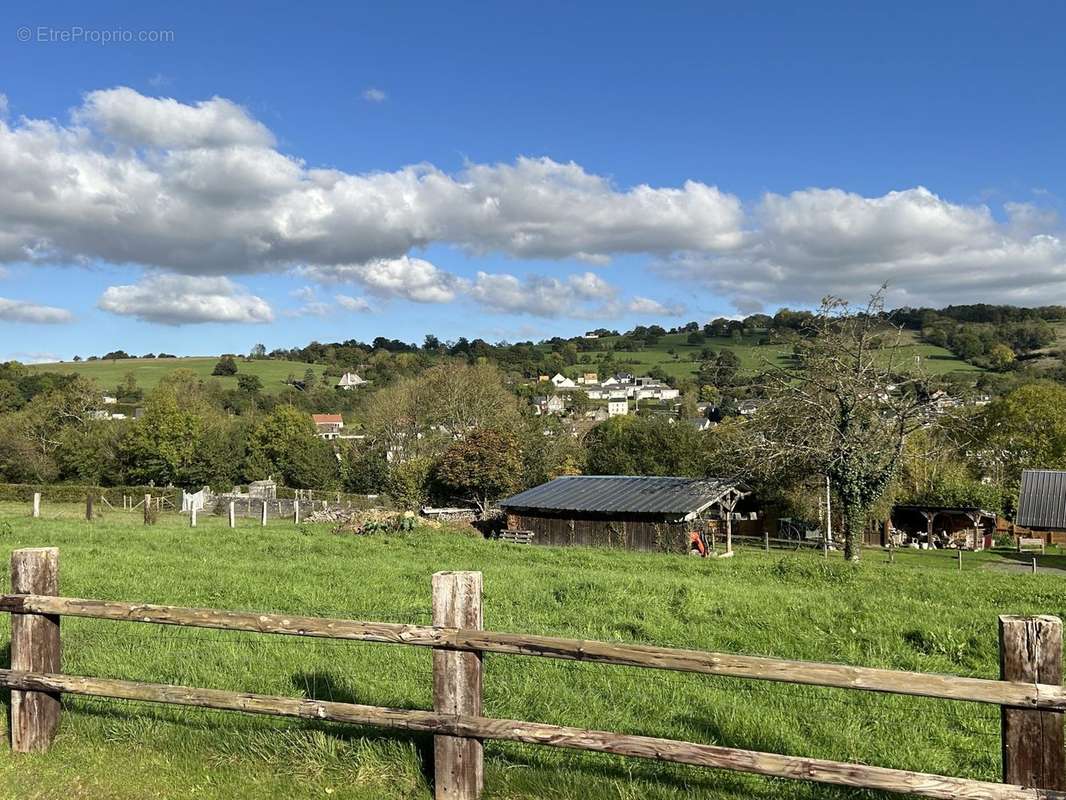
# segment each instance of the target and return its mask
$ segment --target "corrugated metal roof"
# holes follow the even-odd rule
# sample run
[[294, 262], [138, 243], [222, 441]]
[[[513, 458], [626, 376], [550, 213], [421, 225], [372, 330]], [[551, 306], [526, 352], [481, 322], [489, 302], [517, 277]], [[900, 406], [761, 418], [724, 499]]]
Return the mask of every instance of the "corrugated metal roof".
[[1023, 470], [1021, 480], [1017, 517], [1016, 523], [1024, 527], [1043, 529], [1066, 529], [1066, 471], [1050, 470]]
[[682, 515], [700, 511], [721, 497], [731, 489], [738, 488], [735, 482], [716, 478], [697, 479], [674, 477], [594, 476], [564, 476], [526, 491], [500, 502], [500, 507], [568, 511], [615, 513], [636, 513]]

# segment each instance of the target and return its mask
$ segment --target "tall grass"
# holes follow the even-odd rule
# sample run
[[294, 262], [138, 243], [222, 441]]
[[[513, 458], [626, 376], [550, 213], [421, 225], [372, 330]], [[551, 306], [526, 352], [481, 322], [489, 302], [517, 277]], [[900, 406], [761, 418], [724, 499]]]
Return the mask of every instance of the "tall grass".
[[[483, 571], [485, 622], [491, 629], [657, 644], [989, 677], [997, 677], [996, 615], [1002, 613], [1066, 613], [1061, 577], [1000, 572], [986, 559], [972, 558], [960, 574], [949, 559], [898, 558], [891, 566], [878, 556], [856, 567], [815, 555], [742, 550], [735, 559], [716, 561], [588, 549], [556, 549], [499, 544], [456, 533], [425, 531], [390, 537], [335, 536], [326, 528], [273, 521], [265, 531], [249, 520], [230, 532], [221, 519], [202, 516], [196, 529], [172, 515], [145, 529], [136, 513], [113, 512], [91, 524], [76, 518], [79, 509], [46, 507], [44, 519], [30, 520], [27, 505], [0, 504], [0, 562], [18, 546], [60, 546], [63, 595], [393, 621], [429, 622], [430, 574], [447, 568]], [[989, 706], [489, 654], [485, 661], [486, 714], [996, 780], [999, 773], [998, 709]], [[74, 697], [66, 698], [62, 729], [53, 750], [41, 756], [0, 756], [0, 798], [428, 798], [429, 739], [344, 726]], [[64, 618], [64, 672], [426, 709], [431, 705], [430, 652], [414, 648]], [[612, 757], [492, 742], [486, 744], [487, 798], [822, 798], [856, 796], [840, 790]], [[7, 647], [9, 621], [0, 617], [0, 644]]]

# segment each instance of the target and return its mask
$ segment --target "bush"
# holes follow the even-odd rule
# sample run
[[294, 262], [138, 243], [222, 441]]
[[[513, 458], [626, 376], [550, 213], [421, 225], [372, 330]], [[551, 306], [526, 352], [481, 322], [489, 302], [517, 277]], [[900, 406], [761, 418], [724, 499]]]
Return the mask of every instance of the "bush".
[[232, 356], [223, 356], [216, 364], [212, 372], [212, 376], [232, 376], [238, 373], [238, 367]]

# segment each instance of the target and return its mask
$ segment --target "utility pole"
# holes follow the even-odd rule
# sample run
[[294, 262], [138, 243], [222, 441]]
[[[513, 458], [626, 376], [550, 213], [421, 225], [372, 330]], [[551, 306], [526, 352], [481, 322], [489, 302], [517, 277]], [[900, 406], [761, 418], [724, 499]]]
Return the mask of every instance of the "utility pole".
[[825, 492], [826, 514], [826, 540], [828, 543], [832, 543], [831, 499], [829, 476], [825, 475]]

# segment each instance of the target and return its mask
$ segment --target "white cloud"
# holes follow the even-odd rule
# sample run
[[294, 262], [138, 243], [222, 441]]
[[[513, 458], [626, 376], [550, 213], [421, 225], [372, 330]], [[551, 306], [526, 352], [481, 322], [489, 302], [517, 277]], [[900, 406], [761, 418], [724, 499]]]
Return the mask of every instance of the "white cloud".
[[667, 276], [705, 286], [732, 299], [739, 310], [756, 310], [765, 303], [815, 303], [826, 293], [859, 299], [887, 281], [893, 305], [935, 305], [976, 301], [1037, 304], [1066, 301], [1066, 241], [1051, 232], [1058, 222], [1055, 216], [1028, 205], [1007, 206], [1008, 222], [997, 221], [988, 207], [952, 204], [921, 187], [869, 198], [835, 189], [811, 189], [786, 195], [767, 194], [754, 212], [758, 225], [741, 247], [727, 254], [683, 253], [662, 262], [658, 269]]
[[68, 310], [52, 306], [42, 305], [0, 297], [0, 321], [45, 324], [59, 324], [73, 321], [73, 314]]
[[228, 323], [265, 323], [273, 320], [273, 312], [267, 302], [225, 277], [201, 277], [167, 274], [149, 275], [134, 284], [113, 286], [106, 289], [98, 302], [98, 308], [115, 314], [135, 317], [144, 321], [169, 325], [176, 325], [217, 322]]
[[298, 274], [321, 282], [332, 283], [356, 283], [374, 295], [385, 298], [399, 298], [422, 303], [450, 303], [464, 287], [463, 279], [440, 269], [426, 260], [404, 256], [396, 259], [377, 259], [361, 264], [352, 264], [323, 267], [307, 266], [298, 270]]
[[145, 96], [126, 86], [112, 89], [94, 91], [86, 94], [83, 105], [75, 112], [75, 119], [91, 126], [107, 137], [129, 145], [174, 149], [239, 145], [271, 147], [275, 138], [266, 127], [254, 119], [240, 106], [226, 99], [217, 97], [191, 105], [182, 103], [172, 98], [153, 98]]
[[683, 307], [671, 306], [643, 297], [637, 297], [627, 301], [620, 299], [620, 291], [594, 272], [573, 274], [561, 279], [542, 275], [532, 275], [522, 278], [509, 274], [492, 274], [480, 272], [466, 290], [470, 298], [496, 313], [523, 314], [548, 318], [561, 317], [585, 319], [606, 319], [626, 314], [676, 315], [684, 312]]
[[294, 263], [327, 268], [394, 262], [431, 243], [449, 244], [478, 252], [498, 251], [514, 257], [577, 258], [601, 264], [618, 254], [730, 249], [741, 240], [742, 209], [739, 199], [692, 180], [679, 188], [615, 187], [609, 179], [551, 159], [518, 158], [513, 164], [472, 164], [453, 175], [426, 164], [360, 175], [312, 167], [275, 149], [272, 134], [243, 108], [221, 97], [189, 105], [170, 98], [148, 97], [126, 87], [89, 93], [68, 126], [44, 120], [20, 120], [11, 126], [0, 123], [0, 261], [100, 261], [137, 264], [191, 274], [227, 274], [289, 269]]
[[[67, 124], [22, 118], [13, 123], [0, 116], [0, 263], [29, 262], [133, 264], [174, 273], [215, 276], [299, 269], [311, 280], [355, 283], [375, 297], [441, 304], [469, 295], [492, 307], [554, 311], [560, 291], [548, 281], [520, 280], [518, 290], [532, 293], [526, 303], [507, 299], [516, 291], [505, 277], [460, 278], [412, 255], [431, 245], [450, 245], [476, 254], [497, 253], [519, 259], [579, 260], [600, 266], [623, 254], [653, 255], [661, 274], [726, 297], [743, 310], [774, 303], [815, 303], [825, 292], [857, 297], [888, 281], [894, 303], [927, 304], [974, 301], [1033, 303], [1066, 302], [1066, 243], [1061, 220], [1038, 204], [1012, 203], [1000, 209], [952, 203], [919, 186], [871, 198], [833, 188], [767, 195], [751, 208], [715, 186], [692, 180], [675, 187], [621, 186], [576, 164], [525, 156], [504, 164], [469, 164], [453, 174], [426, 163], [390, 171], [355, 174], [310, 165], [277, 149], [273, 134], [240, 105], [218, 97], [190, 104], [121, 87], [89, 93]], [[581, 313], [619, 312], [641, 300], [578, 300]]]
[[10, 353], [6, 360], [14, 360], [24, 364], [55, 363], [61, 361], [60, 355], [55, 353], [49, 352], [31, 351], [29, 352], [18, 352]]
[[339, 306], [348, 311], [360, 313], [366, 313], [372, 311], [371, 305], [365, 298], [359, 297], [354, 297], [342, 294], [336, 294], [335, 298]]
[[0, 93], [0, 117], [4, 117], [7, 115], [9, 106], [8, 99], [5, 93]]
[[650, 298], [637, 296], [626, 304], [626, 311], [632, 314], [638, 314], [660, 316], [679, 316], [685, 313], [686, 308], [683, 304], [677, 303], [666, 304]]
[[387, 93], [380, 89], [373, 87], [369, 87], [363, 91], [362, 95], [363, 99], [369, 102], [378, 103], [384, 102], [388, 97]]

